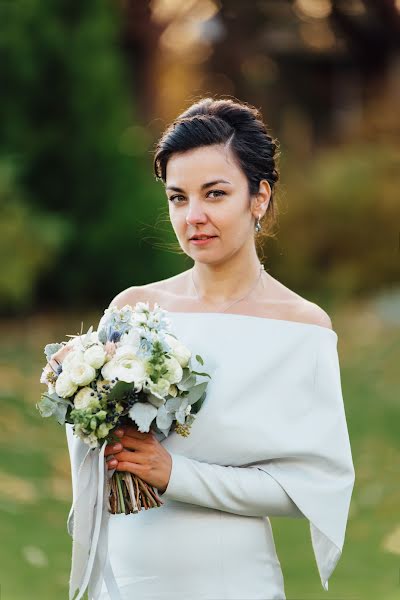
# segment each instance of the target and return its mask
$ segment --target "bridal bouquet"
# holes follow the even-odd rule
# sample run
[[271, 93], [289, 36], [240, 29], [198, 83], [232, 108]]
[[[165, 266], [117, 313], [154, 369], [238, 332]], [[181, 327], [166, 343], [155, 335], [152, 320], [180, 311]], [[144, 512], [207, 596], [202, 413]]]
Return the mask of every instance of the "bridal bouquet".
[[[189, 435], [192, 423], [205, 398], [208, 382], [197, 383], [197, 376], [211, 376], [207, 373], [194, 370], [192, 364], [192, 352], [179, 341], [170, 329], [170, 322], [165, 312], [156, 302], [152, 311], [149, 307], [149, 303], [139, 302], [133, 307], [127, 305], [120, 309], [113, 307], [105, 310], [96, 332], [91, 326], [86, 334], [71, 336], [68, 342], [46, 344], [44, 351], [48, 361], [39, 380], [48, 386], [36, 406], [43, 417], [55, 417], [60, 424], [71, 423], [75, 435], [92, 448], [101, 447], [105, 440], [109, 443], [119, 440], [112, 432], [127, 421], [132, 420], [141, 432], [152, 430], [167, 437], [173, 423], [175, 431], [183, 436]], [[109, 511], [113, 514], [123, 512], [127, 514], [163, 504], [153, 488], [134, 474], [114, 471], [109, 483]], [[197, 362], [203, 365], [202, 356], [196, 355]]]

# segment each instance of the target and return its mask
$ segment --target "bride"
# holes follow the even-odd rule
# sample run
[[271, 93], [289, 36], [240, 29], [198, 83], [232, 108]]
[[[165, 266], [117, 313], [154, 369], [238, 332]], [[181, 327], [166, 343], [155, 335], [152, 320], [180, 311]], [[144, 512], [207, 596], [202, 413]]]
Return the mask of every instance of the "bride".
[[[171, 223], [182, 251], [194, 261], [192, 267], [174, 277], [121, 291], [109, 305], [120, 308], [142, 302], [157, 303], [167, 311], [178, 338], [201, 353], [211, 375], [206, 400], [186, 440], [174, 432], [160, 442], [152, 432], [140, 433], [134, 425], [116, 431], [121, 443], [106, 447], [107, 468], [132, 472], [156, 488], [165, 505], [130, 515], [109, 515], [108, 564], [100, 594], [92, 576], [89, 599], [232, 600], [285, 599], [284, 581], [269, 516], [308, 518], [317, 566], [324, 590], [341, 554], [354, 479], [354, 472], [341, 390], [336, 334], [325, 310], [286, 287], [265, 270], [257, 254], [256, 239], [273, 226], [276, 212], [274, 190], [279, 177], [276, 164], [276, 147], [257, 109], [239, 101], [204, 98], [179, 115], [163, 134], [155, 150], [154, 171], [165, 187]], [[73, 496], [77, 495], [79, 441], [66, 426], [72, 468]]]

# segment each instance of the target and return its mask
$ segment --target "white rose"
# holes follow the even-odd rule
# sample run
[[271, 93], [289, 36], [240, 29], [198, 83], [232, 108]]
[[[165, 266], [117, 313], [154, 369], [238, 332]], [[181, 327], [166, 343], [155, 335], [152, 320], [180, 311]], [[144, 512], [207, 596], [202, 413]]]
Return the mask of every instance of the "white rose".
[[90, 387], [81, 388], [74, 398], [74, 404], [75, 408], [83, 410], [89, 408], [93, 401], [93, 400], [97, 399], [97, 394], [95, 395], [93, 391]]
[[87, 386], [96, 376], [96, 372], [94, 368], [85, 362], [74, 362], [68, 366], [67, 372], [72, 381], [76, 384], [80, 386]]
[[165, 358], [165, 365], [168, 370], [164, 377], [168, 380], [170, 384], [178, 383], [182, 379], [183, 373], [183, 369], [178, 361], [175, 357]]
[[88, 364], [94, 368], [97, 369], [103, 366], [106, 359], [106, 352], [103, 346], [96, 344], [88, 348], [84, 353], [83, 360]]
[[60, 397], [67, 398], [73, 395], [76, 391], [78, 386], [72, 381], [70, 377], [68, 372], [62, 372], [58, 377], [56, 381], [55, 388], [56, 392]]
[[175, 338], [167, 333], [165, 336], [167, 342], [171, 348], [171, 352], [176, 359], [182, 367], [186, 367], [191, 357], [191, 351], [185, 346]]
[[170, 382], [166, 379], [160, 378], [157, 383], [153, 383], [150, 379], [146, 385], [146, 389], [152, 393], [155, 396], [159, 398], [165, 398], [168, 394], [170, 387]]
[[117, 378], [121, 381], [128, 383], [135, 383], [135, 387], [140, 390], [145, 380], [147, 375], [145, 362], [140, 358], [137, 355], [134, 348], [129, 346], [123, 346], [118, 348], [113, 358], [103, 366], [101, 373], [104, 378], [110, 380]]

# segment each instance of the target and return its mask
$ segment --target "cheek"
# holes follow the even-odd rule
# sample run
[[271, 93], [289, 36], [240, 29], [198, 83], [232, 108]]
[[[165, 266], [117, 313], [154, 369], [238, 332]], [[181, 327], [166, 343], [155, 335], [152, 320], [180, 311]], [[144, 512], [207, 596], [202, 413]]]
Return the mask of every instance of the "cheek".
[[185, 222], [184, 217], [183, 217], [174, 211], [174, 210], [170, 209], [169, 212], [169, 217], [171, 224], [173, 228], [176, 233], [180, 233], [179, 232], [185, 224]]

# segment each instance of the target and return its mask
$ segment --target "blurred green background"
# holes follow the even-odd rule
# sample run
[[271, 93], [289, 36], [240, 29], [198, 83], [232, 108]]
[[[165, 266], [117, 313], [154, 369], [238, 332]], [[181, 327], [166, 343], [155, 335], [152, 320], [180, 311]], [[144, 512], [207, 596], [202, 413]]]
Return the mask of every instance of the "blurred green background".
[[0, 550], [0, 600], [50, 600], [67, 598], [71, 545], [65, 526], [71, 500], [70, 469], [64, 432], [57, 424], [42, 420], [35, 407], [43, 387], [38, 381], [44, 363], [43, 346], [96, 323], [113, 296], [126, 287], [166, 278], [189, 267], [192, 262], [176, 250], [163, 187], [152, 175], [152, 149], [166, 124], [201, 95], [234, 96], [258, 106], [280, 145], [280, 181], [276, 190], [281, 213], [276, 236], [266, 240], [262, 253], [267, 270], [286, 285], [326, 309], [338, 334], [343, 393], [356, 473], [356, 479], [343, 555], [329, 583], [329, 593], [322, 590], [312, 551], [308, 522], [271, 518], [289, 600], [326, 598], [395, 600], [400, 595], [400, 442], [398, 431], [400, 328], [399, 233], [400, 83], [400, 2], [396, 0], [288, 0], [276, 1], [210, 0], [74, 1], [27, 1], [0, 3], [0, 103], [2, 122], [0, 137], [0, 241], [1, 379]]

